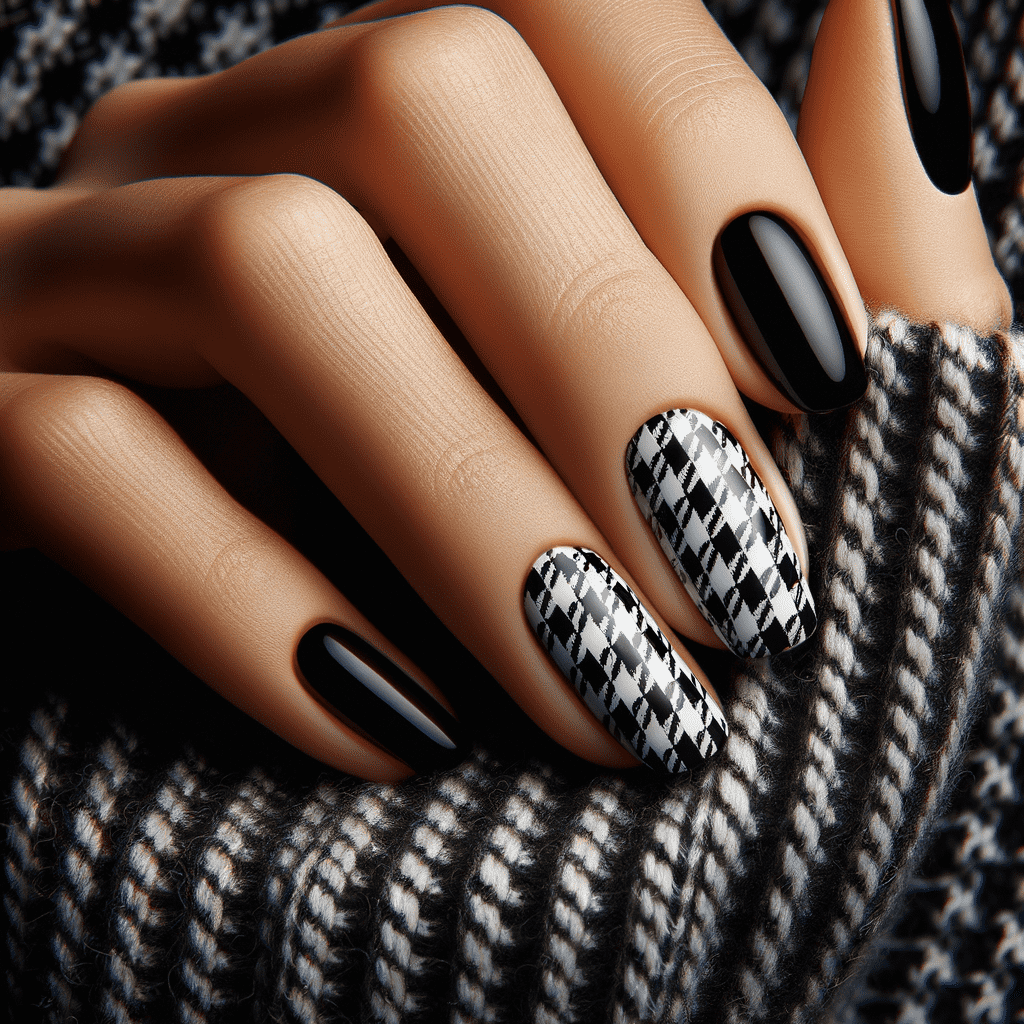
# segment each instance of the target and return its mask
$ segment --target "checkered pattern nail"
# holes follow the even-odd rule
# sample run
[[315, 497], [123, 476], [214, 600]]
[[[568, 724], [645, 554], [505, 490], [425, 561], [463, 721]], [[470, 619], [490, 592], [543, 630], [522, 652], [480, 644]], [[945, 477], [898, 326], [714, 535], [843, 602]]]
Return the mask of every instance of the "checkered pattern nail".
[[556, 547], [538, 558], [529, 574], [523, 596], [526, 615], [546, 651], [600, 721], [622, 743], [650, 767], [675, 773], [698, 767], [722, 746], [729, 732], [721, 710], [672, 647], [625, 581], [594, 552], [583, 548]]
[[777, 654], [806, 640], [816, 627], [815, 607], [796, 555], [774, 505], [740, 445], [722, 424], [694, 410], [673, 410], [649, 419], [636, 433], [626, 449], [626, 470], [635, 498], [682, 582], [718, 635], [737, 654], [754, 658]]

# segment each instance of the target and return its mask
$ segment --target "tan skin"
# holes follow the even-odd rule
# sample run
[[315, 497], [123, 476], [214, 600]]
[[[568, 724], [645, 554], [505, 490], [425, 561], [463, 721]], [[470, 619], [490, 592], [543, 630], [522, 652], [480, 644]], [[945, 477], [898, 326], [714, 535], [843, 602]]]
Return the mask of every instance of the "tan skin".
[[[1011, 302], [988, 251], [973, 191], [941, 197], [922, 172], [908, 135], [882, 0], [832, 0], [816, 53], [797, 145], [773, 103], [695, 0], [509, 0], [482, 8], [386, 2], [203, 79], [132, 82], [103, 97], [83, 122], [52, 189], [0, 192], [0, 271], [10, 286], [0, 305], [0, 486], [6, 498], [8, 545], [31, 543], [69, 567], [228, 699], [313, 757], [367, 779], [398, 780], [410, 769], [334, 718], [303, 687], [293, 666], [296, 642], [317, 621], [340, 622], [370, 640], [429, 688], [433, 685], [301, 555], [231, 499], [158, 415], [104, 371], [162, 385], [197, 387], [228, 379], [256, 403], [365, 527], [444, 622], [546, 732], [575, 753], [607, 766], [636, 763], [591, 715], [538, 645], [522, 612], [523, 579], [536, 556], [558, 543], [592, 547], [629, 581], [661, 626], [702, 643], [721, 646], [678, 581], [635, 505], [622, 470], [623, 449], [639, 423], [665, 408], [698, 408], [726, 424], [741, 442], [781, 513], [808, 575], [812, 572], [794, 503], [739, 397], [792, 412], [735, 331], [715, 288], [707, 253], [719, 228], [743, 209], [778, 209], [796, 225], [835, 287], [863, 348], [867, 306], [962, 322], [984, 332], [1010, 325]], [[379, 239], [394, 237], [458, 324], [539, 445], [533, 446], [452, 351], [385, 255]], [[863, 151], [891, 154], [890, 164], [866, 163], [834, 128], [837, 110], [858, 126]], [[875, 176], [890, 205], [866, 205], [855, 186]], [[851, 38], [864, 41], [856, 70], [846, 64]]]

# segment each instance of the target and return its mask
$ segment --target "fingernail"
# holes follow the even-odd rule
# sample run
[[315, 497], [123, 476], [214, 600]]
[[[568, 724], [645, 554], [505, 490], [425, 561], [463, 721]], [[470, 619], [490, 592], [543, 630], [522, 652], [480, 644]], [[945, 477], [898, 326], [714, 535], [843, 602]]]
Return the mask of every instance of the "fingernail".
[[349, 630], [331, 623], [321, 623], [309, 629], [299, 642], [296, 655], [299, 670], [307, 685], [333, 715], [419, 773], [453, 765], [460, 760], [467, 747], [460, 724], [433, 696], [378, 650]]
[[777, 654], [809, 639], [816, 626], [814, 604], [797, 557], [775, 507], [740, 445], [722, 424], [695, 410], [672, 410], [649, 419], [636, 433], [626, 448], [626, 473], [637, 503], [684, 586], [720, 638], [735, 654], [755, 658]]
[[925, 171], [937, 189], [949, 194], [961, 194], [971, 182], [971, 113], [965, 65], [958, 30], [947, 0], [890, 0], [895, 23], [898, 61], [905, 108], [912, 138]]
[[529, 621], [545, 650], [594, 714], [617, 739], [651, 768], [677, 773], [698, 767], [723, 746], [729, 731], [721, 710], [674, 649], [624, 580], [599, 556], [585, 548], [555, 547], [538, 558], [529, 573], [524, 592], [524, 607]]
[[846, 406], [861, 397], [868, 386], [862, 360], [839, 303], [798, 234], [781, 217], [764, 211], [739, 215], [717, 236], [712, 258], [718, 286], [736, 326], [768, 374], [793, 403], [806, 411], [821, 412]]

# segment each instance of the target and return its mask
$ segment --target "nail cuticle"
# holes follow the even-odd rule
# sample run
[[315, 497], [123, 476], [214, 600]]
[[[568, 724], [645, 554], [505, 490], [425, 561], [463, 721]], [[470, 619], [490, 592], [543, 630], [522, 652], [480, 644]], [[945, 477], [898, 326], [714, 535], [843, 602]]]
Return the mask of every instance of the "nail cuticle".
[[320, 623], [306, 631], [295, 650], [298, 675], [318, 701], [336, 718], [418, 773], [456, 764], [468, 747], [460, 723], [442, 704], [381, 652], [352, 631], [332, 623]]
[[729, 732], [723, 713], [625, 582], [601, 557], [589, 549], [565, 546], [549, 549], [535, 561], [527, 577], [523, 598], [526, 617], [545, 651], [599, 721], [628, 749], [650, 768], [678, 773], [699, 767], [723, 745]]
[[756, 658], [779, 654], [808, 640], [816, 627], [814, 603], [794, 549], [774, 504], [738, 442], [722, 424], [697, 410], [676, 409], [650, 418], [635, 434], [626, 448], [626, 474], [637, 503], [681, 582], [716, 633], [736, 655]]
[[713, 266], [718, 288], [735, 325], [769, 377], [794, 404], [808, 412], [824, 412], [851, 404], [862, 396], [867, 385], [862, 358], [839, 301], [799, 234], [783, 217], [767, 211], [754, 211], [737, 216], [721, 231], [713, 247]]

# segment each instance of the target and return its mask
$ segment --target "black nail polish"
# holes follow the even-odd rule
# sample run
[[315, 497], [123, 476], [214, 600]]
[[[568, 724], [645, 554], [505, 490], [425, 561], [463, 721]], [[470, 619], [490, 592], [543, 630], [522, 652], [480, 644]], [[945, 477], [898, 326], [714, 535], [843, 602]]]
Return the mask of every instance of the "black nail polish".
[[971, 114], [965, 65], [958, 31], [947, 0], [890, 0], [896, 29], [896, 45], [904, 102], [912, 137], [923, 167], [935, 186], [947, 194], [961, 194], [971, 181]]
[[297, 650], [298, 669], [309, 687], [334, 716], [352, 727], [417, 772], [433, 770], [457, 763], [467, 747], [460, 724], [436, 699], [375, 648], [351, 631], [332, 623], [322, 623], [311, 628], [300, 640]]
[[822, 412], [848, 405], [861, 397], [868, 386], [862, 360], [841, 307], [797, 232], [778, 215], [760, 211], [737, 216], [719, 235], [714, 245], [713, 260], [718, 287], [738, 328], [767, 373], [794, 404], [807, 411]]

